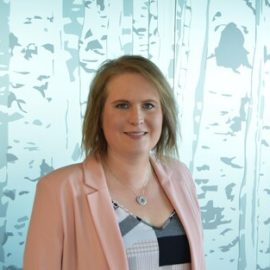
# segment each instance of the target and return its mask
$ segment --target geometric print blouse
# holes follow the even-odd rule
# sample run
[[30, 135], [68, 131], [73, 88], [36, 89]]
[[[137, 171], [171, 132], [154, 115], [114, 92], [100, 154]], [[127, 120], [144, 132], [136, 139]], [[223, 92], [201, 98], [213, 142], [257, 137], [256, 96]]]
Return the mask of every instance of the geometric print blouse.
[[123, 239], [126, 251], [126, 255], [128, 260], [129, 270], [190, 270], [191, 268], [190, 264], [191, 260], [189, 245], [188, 240], [183, 227], [175, 211], [170, 216], [163, 225], [162, 227], [156, 227], [151, 225], [130, 212], [115, 201], [112, 201], [115, 213]]

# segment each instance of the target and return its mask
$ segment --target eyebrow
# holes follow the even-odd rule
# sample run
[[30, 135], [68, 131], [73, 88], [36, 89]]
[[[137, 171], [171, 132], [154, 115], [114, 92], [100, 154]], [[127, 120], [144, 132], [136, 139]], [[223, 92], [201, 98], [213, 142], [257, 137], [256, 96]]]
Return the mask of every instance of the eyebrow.
[[[118, 99], [113, 101], [112, 100], [112, 104], [124, 102], [130, 103], [130, 101], [125, 99]], [[142, 103], [149, 102], [155, 103], [159, 103], [159, 100], [155, 99], [145, 99], [147, 100], [143, 100]]]

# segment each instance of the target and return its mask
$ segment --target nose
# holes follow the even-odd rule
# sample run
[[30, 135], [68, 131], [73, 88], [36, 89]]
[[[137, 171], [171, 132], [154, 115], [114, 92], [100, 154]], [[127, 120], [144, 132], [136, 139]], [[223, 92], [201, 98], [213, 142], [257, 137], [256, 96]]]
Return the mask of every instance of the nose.
[[144, 115], [142, 109], [138, 106], [134, 106], [131, 110], [130, 108], [129, 119], [129, 123], [136, 126], [140, 125], [144, 123]]

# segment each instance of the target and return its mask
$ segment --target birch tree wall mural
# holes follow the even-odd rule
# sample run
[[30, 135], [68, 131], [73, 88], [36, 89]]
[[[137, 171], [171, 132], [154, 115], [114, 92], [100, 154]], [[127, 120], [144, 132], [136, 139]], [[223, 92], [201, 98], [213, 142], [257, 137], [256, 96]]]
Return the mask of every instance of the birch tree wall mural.
[[83, 159], [80, 148], [81, 136], [81, 126], [89, 85], [97, 68], [104, 60], [126, 54], [139, 54], [153, 60], [166, 75], [174, 90], [179, 104], [179, 120], [181, 128], [180, 147], [180, 157], [193, 173], [202, 214], [204, 230], [207, 269], [270, 270], [270, 33], [270, 0], [264, 0], [207, 0], [203, 1], [181, 0], [56, 0], [40, 1], [0, 0], [0, 193], [0, 265], [4, 270], [22, 269], [22, 256], [36, 185], [40, 177], [57, 168]]

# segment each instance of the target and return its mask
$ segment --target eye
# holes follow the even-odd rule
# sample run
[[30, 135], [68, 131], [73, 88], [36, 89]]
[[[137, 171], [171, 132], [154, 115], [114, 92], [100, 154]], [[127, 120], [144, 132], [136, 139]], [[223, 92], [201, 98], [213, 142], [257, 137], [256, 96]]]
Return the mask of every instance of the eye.
[[129, 108], [129, 104], [126, 102], [120, 102], [122, 103], [117, 103], [115, 106], [115, 108], [120, 109], [124, 109], [124, 110]]
[[150, 110], [154, 108], [156, 106], [154, 104], [150, 102], [145, 102], [147, 103], [144, 103], [142, 107], [143, 107], [144, 110]]

